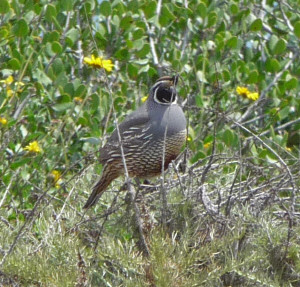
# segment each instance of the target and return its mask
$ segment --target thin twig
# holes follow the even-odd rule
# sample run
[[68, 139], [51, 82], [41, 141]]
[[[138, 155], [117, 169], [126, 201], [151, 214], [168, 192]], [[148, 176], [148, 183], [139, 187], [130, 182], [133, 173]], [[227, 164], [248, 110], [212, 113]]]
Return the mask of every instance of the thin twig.
[[2, 197], [0, 204], [0, 210], [2, 206], [11, 187], [11, 186], [15, 179], [15, 176], [12, 176], [8, 185], [6, 188], [6, 189], [3, 196]]
[[[80, 39], [78, 39], [77, 44], [77, 51], [76, 51], [78, 55], [78, 66], [79, 76], [83, 75], [82, 74], [83, 62], [83, 55], [82, 44], [82, 40]], [[81, 27], [80, 19], [80, 15], [78, 11], [77, 12], [77, 26], [80, 27]]]
[[153, 58], [153, 62], [154, 64], [157, 68], [160, 75], [162, 74], [161, 66], [160, 65], [157, 54], [155, 46], [154, 37], [153, 39], [154, 28], [151, 28], [146, 18], [144, 13], [141, 10], [141, 15], [147, 29], [147, 35], [148, 33], [150, 47]]
[[158, 0], [157, 2], [156, 13], [158, 19], [159, 19], [161, 11], [162, 5], [162, 0]]
[[281, 2], [283, 1], [278, 1], [278, 2], [281, 12], [282, 15], [284, 20], [285, 20], [287, 27], [291, 30], [289, 31], [294, 32], [294, 28], [292, 24], [290, 22], [283, 9], [282, 6]]

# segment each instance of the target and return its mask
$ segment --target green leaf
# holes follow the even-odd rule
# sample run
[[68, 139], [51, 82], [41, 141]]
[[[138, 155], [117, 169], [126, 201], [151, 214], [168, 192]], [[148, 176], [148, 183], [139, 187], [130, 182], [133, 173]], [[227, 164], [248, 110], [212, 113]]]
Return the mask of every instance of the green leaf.
[[52, 83], [52, 81], [42, 70], [38, 69], [34, 69], [32, 72], [33, 79], [35, 79], [40, 83], [43, 85], [47, 86], [47, 85]]
[[95, 5], [95, 1], [91, 0], [85, 0], [84, 2], [84, 6], [87, 13], [90, 13], [93, 9], [94, 11]]
[[[12, 174], [11, 173], [7, 173], [9, 174], [2, 175], [2, 183], [6, 184], [4, 185], [9, 185], [9, 183], [11, 179]], [[1, 171], [2, 173], [2, 170]]]
[[[99, 99], [99, 95], [95, 93], [90, 96], [91, 100], [91, 110], [94, 111], [98, 109], [100, 103]], [[101, 107], [103, 108], [104, 104], [103, 106], [103, 100], [102, 98], [102, 103]]]
[[149, 78], [157, 77], [158, 75], [157, 70], [154, 68], [150, 66], [149, 71], [148, 69], [148, 74]]
[[50, 22], [52, 22], [52, 17], [56, 17], [57, 13], [55, 6], [51, 5], [53, 4], [48, 4], [46, 8], [45, 15], [45, 19]]
[[197, 106], [199, 107], [203, 107], [204, 103], [203, 105], [203, 101], [202, 98], [200, 94], [198, 94], [197, 96], [196, 94], [195, 101]]
[[115, 14], [112, 18], [111, 20], [111, 24], [114, 26], [115, 26], [116, 29], [118, 29], [120, 24], [120, 20], [119, 16]]
[[136, 78], [138, 74], [138, 70], [139, 70], [137, 66], [131, 63], [128, 63], [127, 68], [128, 74], [130, 78], [134, 79]]
[[5, 27], [1, 27], [0, 30], [0, 39], [4, 39], [8, 36], [9, 32], [8, 31]]
[[59, 1], [59, 3], [60, 4], [63, 11], [72, 11], [73, 9], [75, 0], [63, 0]]
[[257, 83], [259, 74], [257, 70], [254, 70], [250, 72], [248, 76], [247, 83], [250, 84]]
[[272, 35], [270, 38], [270, 40], [268, 42], [268, 46], [272, 54], [274, 54], [274, 49], [276, 45], [276, 44], [278, 41], [278, 37], [276, 35]]
[[138, 40], [133, 41], [130, 43], [132, 44], [128, 46], [130, 47], [131, 46], [133, 49], [139, 49], [143, 46], [144, 42], [142, 39], [140, 39]]
[[73, 97], [74, 95], [74, 87], [73, 83], [67, 83], [64, 87], [64, 92]]
[[206, 17], [207, 13], [207, 7], [205, 3], [201, 2], [197, 5], [197, 13], [203, 20]]
[[78, 29], [74, 28], [71, 28], [66, 34], [66, 43], [71, 47], [76, 43], [79, 37], [79, 33]]
[[239, 12], [239, 8], [237, 4], [233, 3], [232, 5], [231, 3], [230, 10], [233, 15], [237, 14]]
[[55, 40], [52, 44], [52, 51], [57, 54], [61, 53], [63, 49], [60, 43], [56, 41]]
[[250, 30], [256, 32], [261, 30], [263, 26], [262, 20], [259, 18], [255, 20], [251, 23], [250, 28]]
[[170, 24], [170, 22], [175, 20], [176, 18], [173, 13], [169, 10], [168, 6], [166, 6], [164, 5], [161, 10], [161, 14], [159, 19], [159, 23], [163, 26], [166, 26]]
[[56, 112], [61, 112], [65, 111], [74, 107], [74, 103], [72, 102], [67, 102], [63, 103], [57, 104], [53, 106], [53, 110], [58, 111]]
[[300, 38], [300, 21], [297, 21], [294, 25], [294, 32], [297, 37]]
[[222, 75], [224, 82], [226, 82], [230, 81], [231, 77], [230, 72], [226, 69], [222, 71]]
[[6, 0], [1, 0], [0, 3], [0, 13], [3, 14], [8, 13], [9, 11], [10, 5], [9, 7], [9, 2]]
[[137, 40], [145, 36], [145, 31], [142, 29], [137, 29], [133, 32], [132, 36], [133, 38], [133, 40]]
[[139, 69], [139, 74], [141, 74], [145, 72], [149, 72], [148, 71], [150, 67], [148, 63], [147, 65], [143, 66]]
[[57, 30], [62, 31], [63, 30], [61, 26], [56, 18], [57, 17], [52, 16], [51, 18], [54, 25]]
[[156, 9], [157, 5], [156, 1], [150, 1], [152, 2], [147, 2], [147, 3], [143, 8], [143, 10], [147, 19], [148, 19], [154, 16], [155, 14], [156, 16]]
[[43, 43], [57, 41], [59, 40], [60, 35], [57, 31], [53, 31], [49, 33], [45, 33], [43, 39]]
[[20, 167], [23, 166], [31, 161], [31, 158], [26, 158], [24, 159], [23, 159], [13, 162], [10, 166], [11, 169], [14, 170], [15, 170]]
[[122, 18], [120, 22], [120, 28], [125, 29], [123, 30], [127, 30], [133, 22], [133, 20], [131, 16], [126, 16]]
[[43, 6], [36, 2], [33, 7], [34, 7], [33, 10], [35, 14], [39, 15], [43, 9]]
[[100, 40], [105, 40], [105, 36], [107, 31], [105, 26], [101, 24], [99, 24], [98, 27], [96, 34], [97, 38], [102, 39]]
[[70, 94], [69, 93], [69, 92], [72, 93], [72, 87], [68, 85], [73, 85], [72, 83], [68, 83], [67, 85], [64, 86], [64, 92], [67, 88], [67, 91], [65, 93], [61, 94], [61, 95], [58, 100], [60, 102], [58, 102], [59, 104], [66, 103], [70, 103], [72, 102], [72, 98]]
[[54, 74], [57, 75], [61, 73], [65, 68], [65, 67], [61, 59], [62, 58], [56, 58], [53, 63], [52, 66]]
[[19, 20], [18, 20], [16, 24], [14, 25], [12, 30], [14, 35], [18, 37], [23, 37], [27, 36], [28, 32], [29, 32], [29, 28], [27, 23], [23, 18]]
[[147, 44], [143, 45], [142, 49], [141, 49], [136, 52], [136, 54], [139, 58], [143, 58], [150, 53], [150, 46], [147, 42]]
[[76, 90], [74, 96], [76, 97], [80, 97], [86, 93], [86, 89], [85, 85], [81, 84], [80, 84]]
[[282, 39], [279, 39], [276, 44], [273, 51], [275, 55], [276, 54], [282, 54], [286, 49], [286, 41]]
[[130, 56], [129, 52], [127, 48], [123, 49], [121, 49], [116, 52], [114, 56], [115, 56], [116, 59], [121, 60], [126, 60], [130, 58]]
[[210, 12], [208, 16], [207, 27], [207, 28], [211, 27], [215, 25], [217, 20], [217, 13], [215, 12]]
[[77, 123], [78, 124], [83, 126], [87, 126], [89, 122], [88, 122], [87, 118], [81, 117], [79, 117]]
[[280, 113], [278, 113], [280, 120], [283, 120], [289, 117], [290, 113], [290, 108], [291, 107], [287, 106], [283, 108], [278, 112]]
[[227, 41], [226, 46], [230, 48], [235, 49], [237, 46], [238, 42], [238, 38], [235, 36], [232, 37]]
[[273, 58], [268, 58], [266, 62], [266, 71], [269, 72], [275, 72], [279, 71], [281, 67], [280, 68], [280, 64], [277, 59]]
[[103, 1], [100, 6], [100, 11], [101, 15], [105, 16], [107, 17], [111, 15], [111, 6], [110, 2], [106, 1]]
[[285, 87], [288, 91], [289, 90], [297, 88], [298, 84], [298, 82], [297, 78], [293, 77], [292, 78], [285, 82]]
[[198, 151], [190, 160], [191, 165], [192, 164], [196, 162], [200, 159], [202, 159], [206, 157], [206, 156], [202, 151]]
[[11, 68], [13, 70], [19, 70], [21, 68], [21, 64], [17, 58], [14, 58], [10, 60], [9, 59], [8, 64], [9, 68]]
[[234, 140], [234, 136], [231, 130], [228, 129], [224, 131], [223, 136], [223, 141], [228, 147], [232, 146], [233, 140]]

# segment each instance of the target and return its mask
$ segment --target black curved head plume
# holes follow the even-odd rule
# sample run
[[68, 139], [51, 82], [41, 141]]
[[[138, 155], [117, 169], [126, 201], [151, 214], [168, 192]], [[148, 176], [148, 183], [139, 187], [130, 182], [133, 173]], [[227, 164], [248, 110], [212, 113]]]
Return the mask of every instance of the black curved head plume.
[[176, 85], [178, 81], [178, 75], [176, 75], [172, 77], [168, 76], [165, 76], [158, 79], [152, 88], [150, 94], [154, 95], [153, 96], [154, 101], [160, 104], [169, 104], [176, 103], [177, 99]]

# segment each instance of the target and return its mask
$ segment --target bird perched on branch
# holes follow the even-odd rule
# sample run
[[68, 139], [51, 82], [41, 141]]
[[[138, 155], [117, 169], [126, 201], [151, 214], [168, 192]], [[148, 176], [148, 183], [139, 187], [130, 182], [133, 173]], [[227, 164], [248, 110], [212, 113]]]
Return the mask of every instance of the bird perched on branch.
[[151, 87], [149, 96], [145, 103], [135, 111], [128, 115], [125, 119], [112, 134], [103, 148], [100, 149], [100, 162], [103, 166], [102, 176], [95, 186], [84, 207], [89, 208], [96, 204], [101, 195], [113, 180], [124, 174], [124, 158], [129, 177], [148, 178], [159, 175], [164, 170], [168, 168], [169, 163], [177, 157], [186, 139], [186, 119], [182, 109], [177, 103], [177, 96], [176, 87], [178, 80], [178, 75], [172, 77], [166, 76], [159, 78], [155, 84]]

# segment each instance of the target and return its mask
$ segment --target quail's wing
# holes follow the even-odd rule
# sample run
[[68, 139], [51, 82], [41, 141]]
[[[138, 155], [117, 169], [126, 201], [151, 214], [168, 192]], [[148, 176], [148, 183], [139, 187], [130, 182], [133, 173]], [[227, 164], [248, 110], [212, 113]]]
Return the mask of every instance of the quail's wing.
[[[149, 116], [147, 112], [141, 108], [135, 111], [126, 117], [124, 121], [119, 125], [119, 130], [122, 140], [122, 144], [124, 152], [126, 153], [126, 151], [135, 148], [134, 146], [138, 147], [140, 144], [144, 143], [147, 138], [147, 132], [150, 128], [149, 121]], [[105, 162], [112, 157], [120, 155], [120, 143], [117, 129], [115, 129], [105, 145], [100, 151], [100, 162]]]

